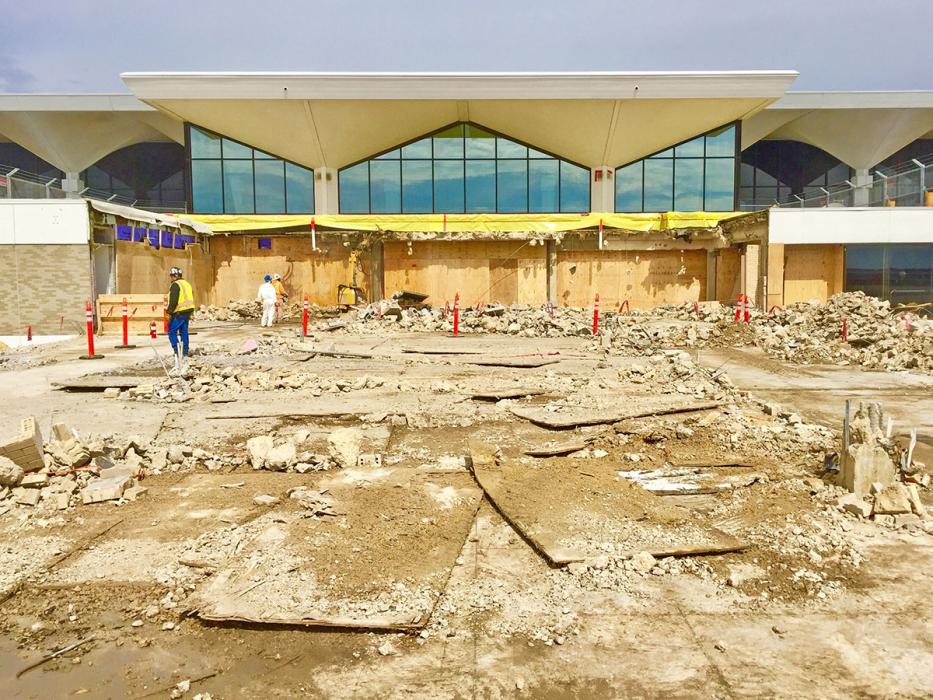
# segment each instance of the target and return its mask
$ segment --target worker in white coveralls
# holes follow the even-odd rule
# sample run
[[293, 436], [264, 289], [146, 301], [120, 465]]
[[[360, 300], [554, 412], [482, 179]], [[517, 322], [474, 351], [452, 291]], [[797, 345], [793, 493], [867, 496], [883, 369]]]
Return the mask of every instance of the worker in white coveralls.
[[277, 296], [275, 287], [271, 283], [272, 279], [271, 275], [266, 274], [264, 278], [264, 283], [259, 286], [257, 297], [262, 303], [262, 310], [261, 327], [271, 327], [274, 321], [276, 308]]

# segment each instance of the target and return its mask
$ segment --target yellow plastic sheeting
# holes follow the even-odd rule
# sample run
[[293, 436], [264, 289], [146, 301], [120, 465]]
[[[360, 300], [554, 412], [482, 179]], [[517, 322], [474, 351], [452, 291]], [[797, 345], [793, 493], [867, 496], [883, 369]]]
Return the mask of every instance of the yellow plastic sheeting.
[[659, 231], [681, 228], [711, 228], [726, 219], [742, 216], [743, 212], [669, 212], [659, 213], [518, 214], [447, 214], [369, 215], [337, 214], [331, 215], [253, 215], [190, 214], [187, 218], [208, 224], [215, 233], [304, 228], [309, 229], [313, 218], [317, 229], [332, 229], [364, 231], [411, 232], [526, 232], [549, 233], [599, 227], [601, 221], [605, 229], [622, 229], [644, 232]]

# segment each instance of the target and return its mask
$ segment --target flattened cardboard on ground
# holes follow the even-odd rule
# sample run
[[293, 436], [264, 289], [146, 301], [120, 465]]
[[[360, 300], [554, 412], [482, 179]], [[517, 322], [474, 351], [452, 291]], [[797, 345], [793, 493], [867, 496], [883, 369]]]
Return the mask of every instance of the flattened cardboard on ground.
[[517, 406], [509, 408], [513, 415], [549, 429], [567, 429], [582, 426], [615, 423], [628, 419], [714, 409], [720, 406], [722, 402], [709, 401], [687, 403], [667, 404], [639, 409], [625, 409], [621, 408], [602, 411], [580, 406], [562, 407], [558, 411], [550, 410], [544, 406]]
[[[260, 624], [412, 631], [426, 626], [468, 535], [483, 495], [467, 473], [423, 475], [409, 469], [385, 469], [347, 470], [321, 479], [314, 488], [326, 490], [340, 516], [336, 518], [283, 517], [243, 546], [229, 563], [209, 579], [193, 598], [191, 611], [203, 620]], [[397, 588], [399, 582], [410, 588], [402, 593]]]
[[560, 566], [610, 553], [617, 557], [627, 557], [644, 550], [656, 557], [710, 554], [738, 551], [746, 546], [738, 539], [709, 525], [701, 524], [685, 510], [664, 502], [662, 498], [611, 472], [611, 465], [586, 465], [591, 472], [583, 475], [570, 460], [542, 460], [540, 467], [530, 466], [516, 461], [497, 459], [494, 447], [475, 441], [471, 443], [472, 468], [475, 478], [498, 511], [551, 565]]
[[483, 355], [485, 351], [478, 349], [470, 349], [451, 347], [442, 348], [436, 347], [419, 348], [404, 346], [400, 349], [402, 353], [413, 354], [440, 355]]

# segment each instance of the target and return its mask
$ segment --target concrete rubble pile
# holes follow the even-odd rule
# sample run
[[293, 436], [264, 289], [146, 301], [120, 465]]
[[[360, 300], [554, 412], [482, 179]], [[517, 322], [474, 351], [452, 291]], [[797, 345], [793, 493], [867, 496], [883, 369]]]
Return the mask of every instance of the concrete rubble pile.
[[[758, 345], [768, 352], [795, 362], [827, 362], [853, 364], [888, 370], [916, 369], [933, 372], [933, 326], [912, 313], [896, 311], [888, 303], [858, 291], [833, 295], [825, 304], [793, 304], [782, 310], [776, 308], [771, 315], [757, 315], [754, 322]], [[846, 325], [847, 342], [843, 340], [843, 321]]]
[[[201, 305], [194, 315], [194, 321], [234, 321], [259, 320], [262, 316], [262, 303], [258, 300], [231, 300], [223, 307]], [[300, 320], [302, 315], [302, 302], [292, 302], [281, 305], [276, 314], [276, 319], [283, 321], [293, 321]], [[337, 312], [335, 308], [323, 308], [316, 305], [309, 305], [309, 318], [317, 318], [324, 315], [331, 315]]]
[[920, 499], [920, 489], [929, 487], [931, 479], [923, 464], [912, 459], [912, 449], [903, 450], [889, 437], [884, 427], [884, 416], [880, 405], [876, 403], [862, 403], [849, 423], [847, 444], [844, 430], [839, 456], [839, 467], [836, 479], [839, 493], [831, 492], [826, 495], [835, 498], [835, 506], [843, 512], [895, 528], [920, 529], [933, 533], [933, 513], [928, 512]]
[[74, 506], [110, 501], [133, 501], [148, 490], [137, 482], [147, 474], [159, 473], [166, 465], [163, 460], [138, 438], [83, 438], [65, 424], [59, 422], [52, 427], [52, 440], [44, 443], [34, 418], [23, 420], [24, 431], [17, 440], [22, 447], [28, 440], [29, 447], [14, 451], [8, 450], [9, 440], [0, 449], [0, 480], [0, 512], [6, 512], [17, 506], [49, 510], [65, 510]]

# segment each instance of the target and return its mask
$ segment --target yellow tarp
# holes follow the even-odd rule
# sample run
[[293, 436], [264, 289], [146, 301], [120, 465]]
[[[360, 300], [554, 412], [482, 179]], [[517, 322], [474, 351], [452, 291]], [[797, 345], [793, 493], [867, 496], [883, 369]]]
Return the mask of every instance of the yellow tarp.
[[363, 231], [420, 232], [528, 232], [547, 233], [599, 227], [601, 221], [605, 229], [623, 229], [646, 232], [685, 228], [712, 228], [723, 220], [741, 216], [744, 212], [669, 212], [664, 213], [623, 214], [619, 213], [557, 214], [447, 214], [358, 215], [350, 214], [318, 215], [246, 215], [187, 214], [188, 219], [209, 224], [214, 233], [260, 231], [276, 229], [308, 229], [313, 218], [317, 229], [333, 229]]

